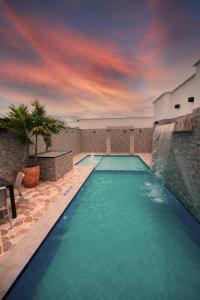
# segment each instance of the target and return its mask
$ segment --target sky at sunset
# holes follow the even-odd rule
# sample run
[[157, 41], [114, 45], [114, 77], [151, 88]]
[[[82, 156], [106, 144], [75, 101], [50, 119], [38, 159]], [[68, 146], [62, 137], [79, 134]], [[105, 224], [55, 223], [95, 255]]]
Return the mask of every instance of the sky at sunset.
[[152, 116], [152, 101], [164, 91], [171, 90], [194, 72], [192, 66], [200, 57], [200, 0], [182, 0], [57, 0], [0, 0], [0, 112], [5, 113], [10, 104], [29, 103], [36, 98], [46, 105], [50, 113], [68, 119], [110, 117]]

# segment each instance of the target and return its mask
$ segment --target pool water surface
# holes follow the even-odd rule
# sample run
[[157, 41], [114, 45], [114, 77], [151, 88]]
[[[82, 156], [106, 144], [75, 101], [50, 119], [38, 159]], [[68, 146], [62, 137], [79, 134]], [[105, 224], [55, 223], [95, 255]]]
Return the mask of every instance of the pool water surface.
[[45, 299], [94, 300], [98, 299], [109, 300], [123, 300], [127, 299], [140, 300], [160, 300], [164, 299], [181, 300], [200, 300], [200, 225], [191, 215], [161, 183], [138, 157], [100, 157], [97, 166], [48, 236], [8, 294], [6, 299], [34, 299], [41, 300]]

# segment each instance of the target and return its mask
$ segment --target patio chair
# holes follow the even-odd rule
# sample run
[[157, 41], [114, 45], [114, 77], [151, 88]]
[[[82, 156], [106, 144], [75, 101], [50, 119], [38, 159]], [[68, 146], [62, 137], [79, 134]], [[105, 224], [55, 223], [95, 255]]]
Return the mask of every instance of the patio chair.
[[19, 172], [18, 173], [15, 180], [14, 187], [14, 191], [16, 194], [16, 196], [18, 192], [18, 194], [23, 201], [25, 200], [22, 194], [21, 190], [22, 186], [22, 182], [25, 175], [23, 174], [25, 173]]
[[[15, 180], [14, 187], [14, 192], [15, 196], [19, 196], [21, 198], [19, 199], [23, 201], [25, 200], [21, 191], [23, 178], [25, 176], [24, 173], [20, 172], [18, 172], [18, 173]], [[7, 197], [10, 197], [9, 191], [7, 191]]]
[[10, 209], [7, 196], [6, 191], [6, 187], [0, 187], [0, 211], [2, 211], [7, 210], [9, 221], [12, 229], [12, 226], [13, 228], [12, 221], [10, 213]]

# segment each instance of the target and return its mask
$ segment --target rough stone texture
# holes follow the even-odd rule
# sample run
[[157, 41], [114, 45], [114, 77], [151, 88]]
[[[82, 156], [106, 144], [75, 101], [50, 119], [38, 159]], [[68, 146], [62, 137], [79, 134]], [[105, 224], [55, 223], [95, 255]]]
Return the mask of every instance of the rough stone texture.
[[106, 138], [107, 132], [106, 134], [106, 129], [83, 129], [85, 130], [81, 130], [81, 138], [82, 152], [106, 152]]
[[198, 113], [198, 109], [195, 109], [193, 113], [185, 115], [186, 116], [182, 116], [175, 118], [169, 119], [165, 119], [158, 122], [158, 124], [162, 125], [166, 124], [173, 123], [175, 122], [175, 126], [174, 131], [177, 132], [188, 132], [193, 131], [195, 123], [194, 116], [195, 113]]
[[4, 178], [5, 179], [13, 181], [16, 175], [19, 170], [26, 162], [26, 150], [23, 144], [18, 141], [15, 134], [10, 132], [8, 133], [1, 132], [0, 135], [0, 177]]
[[[1, 131], [0, 136], [0, 176], [8, 180], [13, 181], [18, 171], [25, 165], [27, 161], [26, 152], [25, 146], [19, 142], [14, 133], [8, 132], [6, 133]], [[52, 143], [52, 150], [57, 151], [72, 151], [72, 154], [75, 155], [81, 152], [80, 129], [67, 129], [54, 136], [53, 134]], [[38, 153], [44, 152], [46, 151], [44, 143], [41, 137], [39, 137], [38, 144]], [[34, 144], [30, 148], [30, 154], [33, 155], [34, 153]]]
[[130, 133], [128, 129], [111, 129], [111, 151], [114, 152], [123, 152], [128, 153], [130, 150]]
[[[107, 133], [106, 129], [87, 129], [83, 130], [75, 129], [67, 129], [53, 136], [51, 151], [72, 151], [73, 156], [81, 152], [106, 152], [106, 139]], [[16, 138], [14, 134], [10, 133], [0, 133], [0, 177], [13, 181], [17, 173], [26, 163], [26, 149]], [[111, 152], [124, 152], [129, 153], [130, 149], [130, 133], [128, 129], [111, 129]], [[152, 133], [152, 128], [145, 128], [143, 129], [134, 129], [134, 144], [135, 152], [151, 153]], [[39, 137], [38, 150], [38, 154], [46, 151], [44, 143], [41, 137]], [[30, 154], [33, 154], [33, 147], [31, 145]]]
[[61, 177], [66, 173], [72, 169], [73, 167], [73, 154], [72, 152], [68, 152], [67, 154], [60, 156], [55, 159], [55, 171], [56, 177], [55, 175], [56, 180]]
[[[191, 213], [200, 221], [200, 111], [196, 109], [192, 115], [194, 124], [194, 131], [187, 131], [183, 129], [183, 131], [175, 131], [172, 136], [171, 146], [169, 155], [164, 175], [165, 182], [168, 187]], [[158, 123], [162, 124], [166, 124], [168, 122], [165, 120]], [[176, 119], [172, 119], [167, 121], [169, 122], [176, 121]]]
[[152, 151], [152, 144], [153, 132], [153, 128], [135, 128], [134, 131], [134, 150], [135, 152], [146, 153], [151, 153]]
[[41, 174], [40, 175], [40, 179], [45, 181], [52, 180], [54, 181], [60, 178], [61, 177], [73, 168], [73, 156], [72, 152], [65, 152], [67, 153], [54, 157], [38, 157], [37, 160], [40, 167]]
[[[106, 152], [106, 138], [107, 134], [106, 129], [81, 129], [81, 136], [82, 152]], [[153, 128], [135, 128], [134, 131], [134, 148], [135, 152], [150, 153], [152, 150], [152, 144]], [[118, 129], [111, 129], [111, 152], [125, 152], [129, 153], [130, 149], [130, 133], [128, 129], [122, 129], [116, 128]]]
[[[73, 155], [75, 155], [81, 152], [81, 146], [80, 131], [79, 129], [75, 129], [70, 128], [63, 130], [59, 133], [52, 136], [52, 145], [51, 150], [54, 151], [67, 151], [65, 152], [72, 151], [73, 153]], [[41, 153], [46, 151], [45, 145], [41, 137], [39, 135], [38, 149], [38, 153]], [[30, 150], [30, 154], [33, 155], [34, 153], [34, 146], [32, 146]]]
[[52, 149], [50, 150], [57, 151], [65, 151], [67, 152], [72, 150], [73, 156], [81, 152], [81, 145], [80, 132], [82, 132], [78, 129], [67, 129], [62, 131], [58, 134], [53, 136], [53, 142]]
[[[31, 229], [33, 225], [39, 221], [42, 217], [46, 218], [47, 211], [54, 203], [58, 203], [59, 206], [61, 199], [65, 194], [65, 202], [67, 206], [67, 198], [71, 192], [76, 192], [87, 177], [91, 169], [91, 166], [75, 166], [72, 170], [56, 181], [52, 181], [40, 182], [38, 186], [34, 188], [30, 189], [22, 187], [22, 193], [26, 201], [19, 201], [18, 196], [16, 199], [17, 214], [17, 218], [12, 220], [13, 222], [13, 228], [10, 227], [10, 223], [8, 217], [6, 213], [0, 219], [0, 261], [4, 255], [11, 251], [20, 241]], [[32, 240], [34, 235], [30, 235], [30, 237]], [[54, 212], [51, 217], [54, 218]], [[66, 190], [68, 192], [66, 195]]]

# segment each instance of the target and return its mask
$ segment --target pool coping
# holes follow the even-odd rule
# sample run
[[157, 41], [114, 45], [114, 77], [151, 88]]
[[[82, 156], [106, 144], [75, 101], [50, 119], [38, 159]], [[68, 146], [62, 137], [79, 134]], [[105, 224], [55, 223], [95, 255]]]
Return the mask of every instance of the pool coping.
[[63, 213], [83, 185], [91, 174], [95, 166], [89, 165], [85, 174], [84, 178], [71, 190], [65, 196], [61, 195], [59, 197], [59, 201], [55, 201], [49, 208], [45, 215], [36, 223], [33, 225], [28, 234], [26, 234], [12, 250], [1, 259], [0, 264], [0, 299], [4, 298], [11, 287], [15, 282], [29, 262], [34, 255], [40, 247]]

